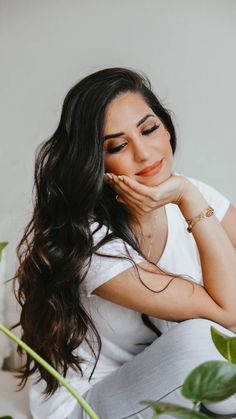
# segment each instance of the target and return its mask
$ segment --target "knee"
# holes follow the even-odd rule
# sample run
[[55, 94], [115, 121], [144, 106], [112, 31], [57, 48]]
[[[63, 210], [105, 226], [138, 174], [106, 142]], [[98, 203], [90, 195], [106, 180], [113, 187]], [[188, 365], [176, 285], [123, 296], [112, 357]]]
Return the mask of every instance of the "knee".
[[193, 341], [205, 339], [210, 338], [211, 340], [211, 328], [212, 326], [218, 330], [222, 333], [223, 333], [230, 336], [235, 336], [235, 334], [231, 331], [227, 329], [220, 325], [219, 324], [207, 319], [192, 319], [181, 322], [179, 325], [179, 333], [182, 335], [183, 339], [188, 339], [190, 336]]
[[189, 341], [189, 340], [191, 336], [191, 340], [196, 341], [197, 339], [201, 339], [206, 336], [210, 336], [211, 325], [217, 328], [217, 324], [209, 320], [205, 319], [189, 319], [191, 320], [186, 320], [179, 323], [178, 327], [179, 337], [180, 335], [184, 341], [185, 339]]
[[200, 362], [204, 362], [211, 359], [224, 359], [219, 353], [214, 344], [211, 337], [211, 326], [215, 327], [217, 330], [230, 336], [234, 334], [220, 325], [212, 321], [205, 319], [191, 319], [180, 323], [177, 328], [176, 332], [176, 336], [177, 344], [181, 346], [182, 350], [183, 350], [193, 358], [198, 358]]

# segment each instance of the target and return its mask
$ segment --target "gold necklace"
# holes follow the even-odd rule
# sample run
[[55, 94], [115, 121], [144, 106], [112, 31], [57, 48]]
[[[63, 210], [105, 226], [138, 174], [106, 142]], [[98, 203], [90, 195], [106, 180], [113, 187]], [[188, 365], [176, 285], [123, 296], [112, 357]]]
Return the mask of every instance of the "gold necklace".
[[[166, 212], [164, 207], [164, 217], [160, 217], [160, 214], [156, 214], [152, 223], [151, 227], [153, 227], [153, 228], [152, 232], [146, 235], [142, 234], [144, 241], [148, 239], [149, 243], [147, 251], [147, 259], [149, 259], [151, 254], [153, 244], [155, 235], [156, 235], [157, 231], [160, 226], [160, 223], [164, 223], [163, 224], [163, 227], [167, 222], [167, 231], [168, 229], [168, 222]], [[157, 222], [157, 217], [160, 221], [161, 222], [159, 223]], [[161, 234], [162, 229], [159, 229]], [[165, 233], [166, 235], [166, 231], [165, 229]]]
[[[151, 253], [153, 242], [153, 238], [157, 230], [157, 225], [156, 220], [158, 216], [159, 215], [155, 215], [154, 218], [154, 229], [152, 233], [147, 235], [146, 236], [147, 240], [148, 239], [150, 238], [147, 254], [147, 259], [149, 259]], [[145, 240], [145, 235], [143, 235], [143, 236]]]

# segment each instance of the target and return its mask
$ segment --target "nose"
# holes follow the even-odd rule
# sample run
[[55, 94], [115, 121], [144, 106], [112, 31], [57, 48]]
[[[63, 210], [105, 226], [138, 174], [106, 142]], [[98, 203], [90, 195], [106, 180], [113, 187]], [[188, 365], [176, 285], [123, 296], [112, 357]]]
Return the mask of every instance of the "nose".
[[138, 135], [133, 138], [133, 152], [134, 160], [137, 162], [145, 161], [150, 159], [150, 155], [147, 144], [145, 144], [145, 140], [144, 138], [140, 138]]

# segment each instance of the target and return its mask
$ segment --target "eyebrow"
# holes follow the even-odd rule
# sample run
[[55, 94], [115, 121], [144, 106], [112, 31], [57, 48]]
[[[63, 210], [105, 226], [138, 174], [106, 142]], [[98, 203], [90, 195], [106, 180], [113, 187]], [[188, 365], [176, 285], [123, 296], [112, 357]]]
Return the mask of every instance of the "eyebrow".
[[[119, 132], [117, 133], [109, 134], [104, 136], [103, 138], [103, 142], [104, 141], [108, 139], [119, 137], [125, 134], [123, 133], [125, 132]], [[136, 127], [138, 127], [150, 117], [157, 117], [153, 114], [148, 114], [144, 116], [141, 120], [137, 122]]]

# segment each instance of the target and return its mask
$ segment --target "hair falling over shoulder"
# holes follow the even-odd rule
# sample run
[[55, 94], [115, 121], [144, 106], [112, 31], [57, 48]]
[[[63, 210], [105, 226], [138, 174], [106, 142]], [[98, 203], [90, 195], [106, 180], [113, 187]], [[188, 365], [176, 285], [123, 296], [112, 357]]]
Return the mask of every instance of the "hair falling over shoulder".
[[[91, 257], [103, 243], [118, 237], [138, 251], [139, 247], [128, 223], [129, 216], [123, 207], [117, 204], [114, 192], [103, 181], [104, 170], [102, 137], [104, 116], [108, 104], [117, 96], [128, 91], [139, 92], [163, 122], [171, 135], [172, 150], [175, 151], [176, 143], [175, 131], [169, 114], [153, 93], [148, 79], [132, 70], [120, 68], [103, 69], [86, 77], [70, 90], [65, 99], [58, 127], [53, 136], [39, 147], [36, 157], [34, 179], [34, 204], [32, 217], [17, 248], [19, 266], [14, 279], [15, 295], [21, 306], [20, 322], [12, 328], [20, 325], [22, 329], [22, 339], [50, 364], [65, 376], [69, 367], [82, 374], [81, 364], [85, 360], [75, 351], [85, 339], [96, 359], [92, 375], [95, 368], [101, 349], [100, 337], [92, 320], [82, 304], [80, 286], [89, 268]], [[49, 396], [57, 390], [59, 383], [45, 370], [26, 354], [26, 362], [16, 371], [21, 381], [19, 385], [23, 388], [29, 376], [36, 372], [40, 374], [38, 380], [44, 379], [46, 383], [45, 393]], [[98, 245], [94, 246], [90, 223], [97, 221], [99, 229], [104, 225], [113, 232], [107, 235]], [[97, 354], [88, 336], [95, 336], [97, 344]], [[18, 348], [20, 355], [22, 350]]]

